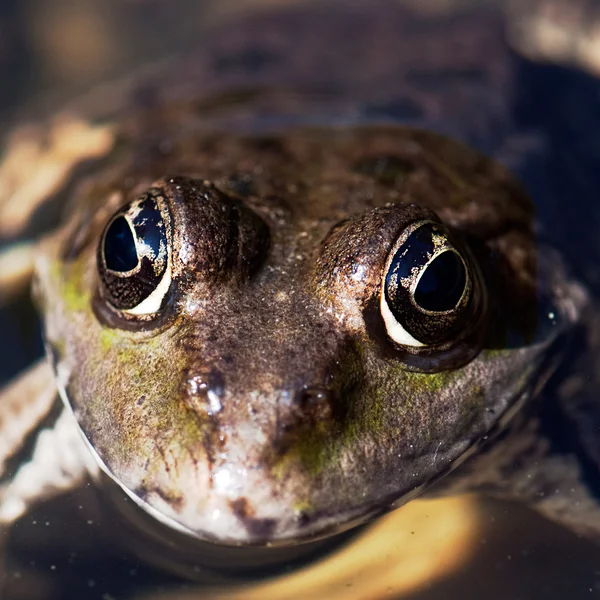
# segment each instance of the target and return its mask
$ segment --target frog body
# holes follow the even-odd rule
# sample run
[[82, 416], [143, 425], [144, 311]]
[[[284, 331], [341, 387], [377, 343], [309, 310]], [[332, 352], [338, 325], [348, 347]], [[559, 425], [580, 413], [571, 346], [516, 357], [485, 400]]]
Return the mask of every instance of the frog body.
[[[517, 99], [513, 63], [496, 18], [485, 13], [439, 21], [413, 15], [394, 4], [340, 9], [316, 7], [256, 17], [215, 36], [171, 69], [158, 68], [128, 88], [116, 111], [97, 101], [87, 108], [112, 141], [55, 194], [63, 201], [61, 226], [41, 241], [35, 262], [35, 297], [42, 315], [49, 363], [31, 372], [38, 378], [54, 378], [65, 407], [49, 430], [67, 452], [44, 477], [38, 476], [39, 495], [82, 484], [88, 471], [102, 485], [132, 500], [149, 520], [191, 545], [248, 550], [260, 556], [311, 547], [311, 543], [345, 531], [434, 488], [442, 492], [483, 489], [526, 501], [584, 534], [599, 535], [600, 512], [587, 476], [594, 471], [574, 451], [554, 452], [544, 406], [567, 414], [561, 394], [545, 396], [544, 384], [563, 360], [570, 340], [594, 320], [593, 301], [557, 252], [538, 242], [535, 204], [507, 168], [483, 153], [521, 168], [513, 111]], [[26, 485], [43, 451], [38, 443], [28, 472], [19, 468], [0, 496], [0, 515], [9, 523], [38, 499]], [[50, 395], [25, 421], [28, 432], [52, 409]], [[26, 378], [5, 397], [16, 398], [30, 379]], [[567, 510], [569, 493], [577, 499], [579, 510]], [[538, 497], [551, 484], [558, 492]]]

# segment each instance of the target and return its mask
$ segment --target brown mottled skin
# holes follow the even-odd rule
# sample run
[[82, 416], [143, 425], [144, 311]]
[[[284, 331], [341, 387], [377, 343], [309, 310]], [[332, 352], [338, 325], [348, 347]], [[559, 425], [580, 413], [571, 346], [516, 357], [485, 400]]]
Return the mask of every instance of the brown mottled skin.
[[[148, 76], [116, 119], [117, 141], [110, 155], [92, 165], [70, 187], [66, 224], [45, 242], [38, 266], [37, 292], [45, 321], [46, 335], [63, 390], [85, 436], [112, 478], [169, 523], [197, 538], [229, 545], [290, 544], [341, 531], [414, 497], [467, 458], [535, 396], [557, 362], [557, 347], [578, 319], [584, 299], [555, 254], [536, 244], [534, 206], [508, 170], [461, 142], [499, 155], [510, 145], [511, 59], [494, 15], [481, 14], [437, 21], [411, 15], [394, 4], [381, 3], [378, 10], [317, 8], [257, 17], [213, 38], [175, 69]], [[476, 297], [463, 317], [461, 331], [448, 343], [415, 349], [391, 341], [380, 313], [380, 293], [390, 250], [407, 226], [419, 220], [442, 222], [470, 266]], [[147, 316], [128, 315], [110, 306], [99, 282], [96, 252], [110, 215], [152, 187], [163, 199], [171, 214], [170, 254], [172, 282], [158, 312]], [[460, 468], [449, 486], [470, 488]], [[535, 448], [538, 430], [525, 445]]]

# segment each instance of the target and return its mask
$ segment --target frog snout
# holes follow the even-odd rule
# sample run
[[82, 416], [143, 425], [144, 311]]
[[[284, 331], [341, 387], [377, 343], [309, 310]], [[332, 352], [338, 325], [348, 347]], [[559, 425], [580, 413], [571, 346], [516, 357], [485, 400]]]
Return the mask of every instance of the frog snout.
[[[200, 417], [212, 417], [218, 422], [223, 411], [238, 421], [242, 415], [248, 415], [251, 421], [276, 423], [275, 437], [278, 437], [294, 429], [319, 422], [324, 423], [343, 417], [338, 391], [317, 380], [311, 384], [282, 382], [275, 386], [271, 385], [264, 389], [257, 383], [241, 391], [237, 385], [228, 387], [226, 376], [219, 368], [213, 367], [187, 370], [182, 382], [182, 397], [186, 406]], [[231, 422], [228, 415], [226, 421]]]
[[[357, 365], [360, 361], [355, 346], [330, 319], [309, 310], [299, 301], [299, 305], [282, 301], [277, 310], [264, 315], [253, 302], [246, 309], [237, 311], [229, 304], [211, 319], [215, 328], [194, 327], [180, 344], [187, 349], [184, 356], [187, 366], [182, 373], [180, 392], [186, 406], [202, 417], [211, 416], [216, 423], [233, 429], [243, 424], [250, 425], [276, 436], [303, 423], [341, 418], [340, 391], [361, 373], [358, 367], [349, 378], [347, 364]], [[227, 328], [216, 326], [227, 321]]]

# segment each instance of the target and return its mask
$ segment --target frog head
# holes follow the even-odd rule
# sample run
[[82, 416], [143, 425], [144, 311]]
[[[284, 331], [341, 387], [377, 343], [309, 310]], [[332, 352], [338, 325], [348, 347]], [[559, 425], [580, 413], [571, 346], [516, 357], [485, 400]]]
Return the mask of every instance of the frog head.
[[45, 315], [46, 338], [63, 397], [100, 465], [139, 505], [169, 525], [199, 539], [232, 545], [289, 544], [339, 532], [414, 498], [468, 457], [484, 439], [503, 428], [545, 380], [558, 344], [578, 317], [573, 288], [555, 255], [543, 252], [535, 243], [532, 203], [504, 169], [477, 153], [438, 135], [399, 127], [363, 127], [352, 131], [298, 130], [258, 139], [230, 134], [197, 142], [193, 158], [176, 148], [190, 143], [184, 138], [171, 141], [172, 151], [140, 170], [139, 161], [116, 158], [75, 191], [76, 200], [68, 226], [46, 242], [47, 253], [38, 266], [40, 303]]

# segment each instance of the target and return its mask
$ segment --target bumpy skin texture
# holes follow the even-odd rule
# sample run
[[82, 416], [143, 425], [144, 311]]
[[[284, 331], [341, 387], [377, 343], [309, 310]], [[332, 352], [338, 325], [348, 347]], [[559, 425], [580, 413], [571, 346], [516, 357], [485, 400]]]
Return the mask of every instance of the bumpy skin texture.
[[[245, 24], [182, 63], [180, 70], [150, 77], [117, 123], [115, 149], [73, 185], [67, 224], [45, 243], [38, 265], [38, 294], [58, 379], [84, 433], [106, 470], [149, 510], [199, 538], [231, 544], [291, 542], [336, 532], [415, 496], [457, 464], [493, 430], [502, 427], [543, 378], [550, 347], [577, 317], [572, 287], [556, 261], [552, 269], [534, 242], [532, 204], [505, 170], [472, 150], [439, 135], [395, 124], [404, 121], [453, 134], [483, 148], [497, 147], [510, 125], [504, 119], [510, 98], [510, 60], [495, 21], [482, 16], [442, 23], [423, 38], [414, 18], [392, 4], [379, 11], [348, 10], [336, 15], [336, 21], [307, 12]], [[405, 227], [416, 220], [440, 218], [475, 265], [482, 307], [465, 319], [464, 330], [449, 346], [418, 352], [389, 342], [379, 311], [379, 296], [388, 253]], [[147, 320], [122, 314], [109, 307], [99, 285], [96, 258], [102, 231], [113, 212], [151, 187], [161, 191], [172, 215], [172, 284], [158, 314]], [[328, 36], [344, 30], [333, 53]]]

